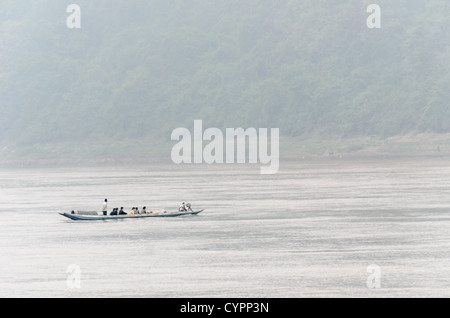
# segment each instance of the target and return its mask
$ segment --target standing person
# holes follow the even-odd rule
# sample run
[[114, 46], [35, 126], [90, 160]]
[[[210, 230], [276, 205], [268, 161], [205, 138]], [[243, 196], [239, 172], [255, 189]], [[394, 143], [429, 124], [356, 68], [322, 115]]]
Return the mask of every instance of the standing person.
[[102, 211], [104, 216], [108, 215], [107, 214], [108, 208], [107, 202], [109, 201], [106, 199], [105, 199], [103, 205]]

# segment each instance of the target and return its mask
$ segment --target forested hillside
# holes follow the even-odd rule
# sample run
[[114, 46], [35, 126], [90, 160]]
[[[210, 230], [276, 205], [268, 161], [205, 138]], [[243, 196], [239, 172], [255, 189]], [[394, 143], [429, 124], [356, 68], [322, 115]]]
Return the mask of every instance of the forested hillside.
[[[170, 141], [170, 132], [177, 127], [192, 127], [194, 119], [203, 119], [204, 126], [227, 127], [279, 127], [282, 136], [338, 136], [342, 137], [371, 136], [387, 137], [410, 132], [450, 132], [450, 32], [450, 2], [440, 0], [341, 0], [180, 0], [76, 1], [81, 7], [82, 29], [68, 29], [66, 23], [68, 2], [57, 0], [1, 0], [0, 8], [0, 147], [58, 142], [137, 140], [141, 138]], [[380, 4], [382, 11], [382, 29], [368, 29], [366, 7], [372, 3]]]

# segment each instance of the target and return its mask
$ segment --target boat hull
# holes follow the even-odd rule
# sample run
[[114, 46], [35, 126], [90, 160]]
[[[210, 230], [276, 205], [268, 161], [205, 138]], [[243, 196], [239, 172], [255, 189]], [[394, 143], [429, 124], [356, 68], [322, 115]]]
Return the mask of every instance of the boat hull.
[[88, 215], [80, 215], [68, 213], [59, 213], [63, 216], [75, 221], [88, 221], [111, 220], [134, 219], [146, 218], [169, 217], [176, 217], [193, 215], [197, 215], [205, 210], [198, 210], [200, 211], [184, 212], [160, 213], [145, 214], [133, 215], [106, 216], [96, 215], [98, 216]]

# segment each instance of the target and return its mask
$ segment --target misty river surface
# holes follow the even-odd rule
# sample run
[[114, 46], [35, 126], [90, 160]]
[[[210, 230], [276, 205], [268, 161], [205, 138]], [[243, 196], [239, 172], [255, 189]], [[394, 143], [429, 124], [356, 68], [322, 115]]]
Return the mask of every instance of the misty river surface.
[[[278, 175], [261, 175], [256, 165], [152, 165], [147, 167], [31, 168], [0, 170], [0, 297], [341, 297], [450, 297], [450, 165], [444, 160], [425, 160], [338, 161], [282, 163]], [[128, 211], [134, 206], [174, 211], [182, 201], [190, 201], [195, 209], [207, 209], [202, 213], [191, 217], [74, 222], [57, 214], [74, 210], [100, 210], [105, 197], [109, 199], [109, 209], [124, 206]], [[79, 269], [79, 285], [73, 285], [73, 268]], [[371, 270], [373, 266], [380, 269], [375, 279]]]

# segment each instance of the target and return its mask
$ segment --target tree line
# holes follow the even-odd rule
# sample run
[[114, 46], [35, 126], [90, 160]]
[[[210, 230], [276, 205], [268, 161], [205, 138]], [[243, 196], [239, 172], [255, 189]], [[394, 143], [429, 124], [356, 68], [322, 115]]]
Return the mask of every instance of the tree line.
[[386, 137], [402, 133], [429, 131], [440, 133], [450, 131], [449, 84], [450, 46], [447, 15], [449, 4], [437, 0], [423, 1], [419, 0], [375, 1], [382, 9], [382, 28], [376, 29], [366, 28], [367, 6], [374, 1], [290, 0], [188, 0], [78, 1], [82, 16], [82, 28], [70, 29], [65, 26], [66, 7], [56, 0], [42, 1], [5, 1], [0, 4], [0, 105], [1, 145], [94, 140], [132, 140], [147, 137], [169, 141], [172, 129], [192, 126], [195, 119], [201, 119], [208, 127], [277, 127], [284, 136], [375, 136]]

